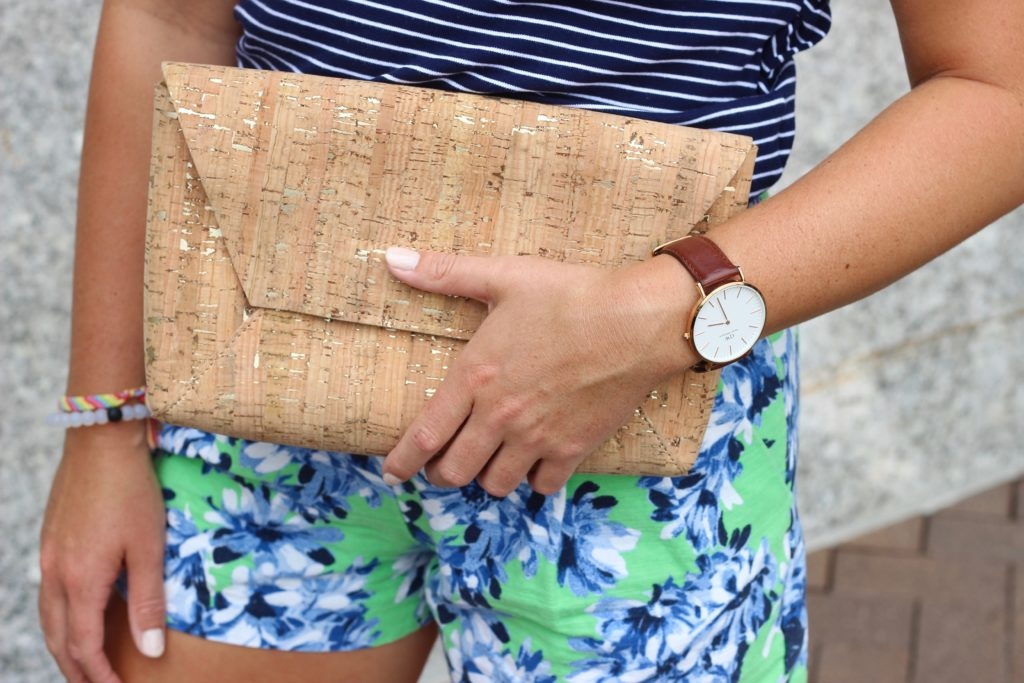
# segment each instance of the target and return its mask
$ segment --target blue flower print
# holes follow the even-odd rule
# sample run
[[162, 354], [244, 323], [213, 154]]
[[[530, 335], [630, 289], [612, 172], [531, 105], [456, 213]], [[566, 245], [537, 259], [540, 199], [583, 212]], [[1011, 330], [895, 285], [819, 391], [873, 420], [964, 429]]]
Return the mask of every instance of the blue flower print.
[[787, 424], [787, 455], [786, 482], [792, 486], [796, 476], [796, 461], [798, 450], [799, 385], [798, 341], [796, 331], [788, 330], [777, 339], [773, 341], [773, 346], [776, 356], [781, 359], [787, 372], [783, 386], [784, 407]]
[[206, 614], [202, 626], [204, 633], [215, 640], [254, 647], [301, 651], [326, 651], [367, 647], [378, 636], [376, 620], [366, 621], [366, 609], [360, 599], [365, 598], [364, 577], [373, 567], [356, 565], [349, 572], [339, 575], [307, 577], [315, 580], [315, 591], [309, 582], [296, 579], [279, 579], [269, 582], [262, 581], [246, 567], [236, 567], [232, 574], [232, 584], [214, 597], [214, 609]]
[[[715, 544], [722, 512], [744, 502], [732, 483], [742, 472], [741, 457], [753, 434], [753, 426], [760, 423], [762, 410], [783, 390], [792, 394], [794, 390], [790, 383], [783, 384], [777, 377], [777, 362], [786, 362], [787, 355], [795, 352], [787, 341], [794, 335], [787, 333], [774, 342], [767, 340], [758, 343], [750, 357], [724, 368], [722, 377], [723, 389], [716, 396], [711, 418], [696, 462], [689, 475], [673, 478], [642, 477], [637, 486], [649, 489], [648, 497], [654, 508], [651, 519], [665, 524], [660, 536], [665, 540], [685, 534], [698, 551], [703, 551]], [[787, 405], [791, 411], [796, 411], [796, 398], [788, 396]], [[795, 442], [790, 448], [790, 458], [794, 457]], [[795, 471], [795, 462], [789, 467]]]
[[609, 512], [618, 503], [613, 496], [598, 495], [598, 485], [585, 479], [569, 499], [565, 490], [548, 497], [533, 493], [526, 484], [505, 499], [494, 498], [475, 485], [457, 489], [426, 492], [423, 497], [423, 509], [435, 531], [461, 530], [460, 534], [447, 535], [436, 545], [441, 563], [446, 569], [440, 589], [447, 594], [461, 596], [468, 604], [488, 605], [488, 598], [498, 598], [507, 576], [505, 566], [513, 560], [520, 563], [526, 576], [534, 576], [540, 558], [556, 563], [559, 583], [568, 586], [577, 596], [602, 591], [624, 576], [626, 571], [622, 554], [635, 548], [640, 533], [608, 519]]
[[778, 366], [780, 360], [775, 347], [770, 340], [765, 339], [756, 344], [749, 355], [743, 361], [726, 366], [722, 371], [724, 384], [735, 389], [741, 397], [739, 404], [747, 406], [747, 419], [750, 423], [759, 424], [761, 412], [770, 405], [782, 387]]
[[473, 604], [486, 605], [488, 596], [495, 598], [500, 597], [500, 586], [507, 577], [503, 566], [510, 561], [520, 560], [528, 577], [536, 571], [537, 549], [530, 544], [531, 530], [520, 511], [524, 505], [529, 508], [534, 502], [532, 491], [525, 484], [504, 499], [493, 497], [475, 483], [458, 489], [425, 489], [422, 493], [421, 508], [405, 506], [406, 517], [425, 515], [432, 530], [436, 532], [450, 532], [437, 543], [437, 551], [441, 565], [451, 569], [443, 578], [441, 590], [450, 595], [459, 595]]
[[210, 582], [204, 567], [203, 554], [210, 551], [209, 533], [199, 533], [189, 513], [170, 508], [167, 513], [167, 536], [165, 550], [165, 591], [168, 603], [168, 620], [173, 628], [187, 632], [194, 632], [195, 626], [199, 623], [202, 610], [209, 606], [211, 601]]
[[[608, 513], [618, 502], [612, 495], [598, 495], [599, 485], [586, 479], [575, 490], [563, 513], [549, 516], [554, 520], [560, 520], [555, 528], [560, 536], [557, 551], [558, 578], [560, 585], [567, 585], [575, 595], [580, 596], [603, 591], [625, 576], [627, 572], [622, 554], [633, 550], [640, 536], [639, 532], [608, 520]], [[564, 501], [564, 493], [559, 501]]]
[[496, 555], [489, 554], [487, 543], [477, 543], [472, 540], [468, 543], [464, 543], [457, 539], [445, 538], [437, 547], [438, 557], [442, 567], [442, 572], [437, 587], [440, 594], [451, 600], [458, 596], [468, 604], [481, 607], [490, 606], [489, 598], [497, 599], [501, 597], [501, 588], [508, 578], [504, 562]]
[[372, 508], [380, 507], [383, 496], [394, 497], [393, 489], [383, 482], [380, 458], [319, 451], [314, 453], [305, 461], [298, 474], [297, 501], [309, 521], [331, 517], [344, 518], [350, 508], [349, 498], [359, 498]]
[[653, 587], [651, 597], [646, 603], [634, 600], [604, 599], [588, 610], [598, 618], [598, 638], [572, 638], [571, 647], [591, 655], [573, 664], [576, 671], [569, 678], [575, 683], [589, 683], [685, 681], [689, 683], [724, 683], [733, 681], [739, 672], [743, 656], [770, 614], [772, 596], [768, 593], [775, 582], [775, 568], [765, 540], [755, 552], [743, 547], [747, 541], [746, 530], [735, 533], [727, 548], [698, 557], [699, 573], [689, 575], [681, 587], [672, 578]]
[[[425, 518], [425, 511], [422, 505], [418, 501], [407, 498], [403, 498], [399, 500], [399, 507], [405, 520], [406, 528], [417, 543], [423, 546], [431, 546], [433, 542], [430, 535], [424, 529], [420, 527], [419, 522]], [[404, 486], [411, 486], [408, 482]]]
[[380, 507], [383, 496], [394, 497], [393, 489], [383, 482], [380, 459], [325, 451], [306, 452], [294, 483], [286, 489], [297, 503], [297, 508], [308, 521], [339, 519], [346, 517], [350, 509], [350, 499], [359, 498], [372, 508]]
[[260, 442], [245, 442], [239, 453], [239, 463], [259, 475], [264, 475], [280, 471], [295, 461], [295, 452], [303, 450], [287, 446]]
[[[402, 577], [401, 583], [395, 594], [394, 599], [396, 603], [403, 602], [411, 596], [419, 594], [424, 591], [428, 578], [428, 571], [435, 560], [432, 553], [421, 548], [399, 555], [392, 564], [392, 577]], [[426, 623], [429, 613], [429, 606], [425, 600], [416, 600], [416, 616], [419, 621]]]
[[[708, 634], [711, 638], [705, 640], [704, 646], [709, 648], [706, 658], [705, 671], [731, 681], [738, 675], [740, 665], [750, 645], [756, 638], [759, 631], [771, 616], [772, 606], [778, 596], [773, 592], [777, 579], [778, 568], [768, 550], [765, 539], [748, 563], [729, 566], [705, 587], [712, 594], [732, 593], [733, 597], [725, 607], [724, 618], [719, 617]], [[736, 532], [732, 543], [746, 544], [747, 538], [738, 538], [745, 532]], [[749, 547], [743, 552], [750, 557]]]
[[731, 441], [727, 448], [737, 453], [710, 467], [698, 460], [690, 474], [672, 478], [643, 477], [636, 483], [639, 487], [649, 489], [648, 497], [655, 509], [650, 516], [652, 520], [664, 523], [660, 535], [665, 540], [677, 537], [685, 533], [688, 541], [699, 551], [704, 551], [716, 542], [722, 510], [742, 503], [742, 498], [731, 484], [743, 469], [738, 459], [743, 447], [738, 441]]
[[789, 673], [806, 659], [807, 635], [807, 618], [805, 598], [806, 594], [806, 561], [803, 535], [794, 509], [793, 514], [793, 523], [787, 534], [786, 545], [788, 556], [785, 567], [779, 570], [788, 574], [781, 602], [782, 606], [777, 628], [781, 630], [785, 643], [785, 671]]
[[210, 504], [213, 509], [205, 514], [205, 520], [217, 527], [211, 538], [212, 558], [215, 564], [224, 564], [250, 554], [257, 569], [264, 563], [270, 563], [281, 574], [303, 575], [319, 566], [333, 563], [334, 557], [324, 544], [340, 541], [343, 536], [339, 529], [331, 527], [315, 527], [290, 512], [294, 504], [283, 494], [271, 495], [265, 486], [224, 490], [221, 496], [221, 505], [211, 500]]
[[231, 465], [230, 457], [219, 446], [219, 441], [226, 438], [195, 429], [164, 424], [158, 436], [157, 443], [158, 449], [174, 454], [192, 458], [199, 458], [213, 469], [222, 470], [228, 469]]
[[531, 652], [528, 638], [514, 654], [508, 643], [508, 636], [500, 622], [489, 622], [479, 613], [467, 612], [460, 615], [461, 621], [459, 626], [451, 635], [451, 644], [446, 653], [452, 669], [451, 680], [458, 683], [555, 683], [556, 679], [550, 672], [550, 664], [544, 660], [542, 651]]
[[[325, 577], [315, 577], [316, 588], [307, 592], [307, 599], [302, 613], [308, 624], [316, 625], [324, 630], [327, 643], [317, 648], [326, 651], [353, 649], [371, 644], [380, 634], [374, 630], [379, 620], [366, 620], [366, 603], [369, 593], [365, 587], [367, 577], [378, 565], [377, 559], [365, 564], [359, 556], [346, 572]], [[302, 584], [309, 587], [309, 580]]]
[[253, 647], [267, 647], [277, 649], [290, 649], [296, 634], [309, 633], [304, 628], [305, 621], [300, 615], [287, 618], [303, 601], [297, 591], [287, 590], [270, 583], [262, 584], [252, 580], [250, 570], [246, 567], [236, 567], [231, 578], [234, 583], [216, 594], [214, 600], [214, 610], [205, 613], [201, 628], [206, 636], [236, 644]]
[[524, 505], [526, 500], [532, 493], [528, 487], [522, 485], [505, 498], [499, 498], [491, 495], [474, 482], [462, 488], [427, 488], [417, 479], [412, 480], [419, 488], [424, 512], [427, 516], [431, 529], [438, 532], [444, 532], [460, 526], [468, 526], [478, 519], [485, 519], [501, 526], [524, 527], [515, 521]]
[[716, 395], [709, 424], [701, 447], [702, 455], [706, 452], [712, 454], [721, 453], [726, 446], [727, 440], [739, 438], [749, 443], [752, 438], [752, 428], [761, 423], [761, 412], [771, 403], [783, 386], [778, 376], [776, 349], [768, 339], [757, 342], [750, 355], [740, 361], [726, 366], [722, 371], [720, 386], [721, 390]]

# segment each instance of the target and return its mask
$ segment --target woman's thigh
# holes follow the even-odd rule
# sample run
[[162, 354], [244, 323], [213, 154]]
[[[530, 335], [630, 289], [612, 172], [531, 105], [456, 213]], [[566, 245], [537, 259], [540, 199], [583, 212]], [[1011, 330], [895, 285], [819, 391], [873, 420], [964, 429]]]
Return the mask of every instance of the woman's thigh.
[[381, 646], [346, 652], [314, 653], [259, 649], [213, 642], [172, 630], [168, 631], [166, 652], [160, 659], [149, 659], [140, 654], [132, 641], [124, 601], [115, 597], [108, 610], [106, 650], [116, 671], [125, 683], [222, 683], [234, 681], [249, 683], [373, 683], [380, 681], [416, 683], [436, 637], [436, 626], [430, 624], [403, 638]]

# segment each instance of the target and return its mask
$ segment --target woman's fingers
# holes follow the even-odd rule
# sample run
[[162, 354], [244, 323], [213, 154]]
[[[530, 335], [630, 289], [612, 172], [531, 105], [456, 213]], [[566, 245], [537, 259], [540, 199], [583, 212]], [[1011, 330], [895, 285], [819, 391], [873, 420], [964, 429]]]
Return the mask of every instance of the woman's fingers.
[[40, 622], [44, 635], [46, 646], [56, 662], [61, 672], [69, 683], [88, 683], [81, 669], [72, 659], [68, 651], [67, 616], [67, 601], [60, 584], [52, 574], [50, 568], [44, 565], [38, 603]]
[[475, 480], [487, 464], [489, 459], [501, 446], [500, 436], [497, 432], [481, 427], [480, 420], [471, 418], [458, 432], [441, 454], [431, 459], [424, 467], [427, 478], [433, 485], [444, 487], [459, 487], [464, 486]]
[[543, 459], [538, 461], [528, 476], [529, 484], [534, 491], [543, 495], [551, 495], [557, 493], [568, 481], [575, 471], [575, 465], [573, 461], [559, 461], [551, 459]]
[[[454, 378], [450, 378], [443, 383], [434, 396], [406, 430], [395, 447], [386, 457], [383, 465], [384, 481], [391, 485], [406, 481], [419, 471], [433, 458], [444, 450], [456, 435], [472, 410], [472, 394], [459, 392]], [[454, 480], [462, 478], [460, 472], [452, 471], [447, 475]], [[466, 463], [466, 471], [472, 468], [470, 463]], [[474, 470], [468, 481], [476, 474]]]
[[128, 613], [133, 639], [139, 651], [146, 657], [157, 658], [163, 654], [165, 642], [165, 599], [163, 579], [164, 548], [160, 538], [147, 539], [129, 547], [126, 560], [127, 577], [129, 582], [127, 600]]
[[89, 683], [121, 683], [113, 669], [104, 650], [104, 614], [110, 595], [110, 581], [94, 581], [95, 576], [83, 571], [84, 576], [67, 581], [69, 597], [67, 616], [67, 649], [71, 660], [84, 674]]
[[536, 460], [532, 457], [523, 458], [516, 456], [514, 449], [501, 447], [489, 460], [477, 478], [477, 483], [490, 494], [497, 497], [506, 497], [522, 484], [526, 479], [528, 473]]
[[391, 248], [387, 255], [390, 273], [407, 284], [428, 291], [474, 298], [489, 304], [490, 313], [458, 355], [442, 385], [385, 460], [384, 470], [393, 482], [404, 481], [426, 465], [429, 478], [436, 485], [461, 486], [476, 478], [488, 492], [505, 496], [525, 479], [537, 460], [551, 461], [530, 478], [545, 494], [560, 489], [576, 466], [627, 420], [646, 393], [666, 377], [685, 366], [685, 346], [678, 329], [682, 313], [662, 302], [665, 281], [674, 287], [679, 273], [653, 261], [612, 269], [566, 264], [535, 257], [472, 257]]

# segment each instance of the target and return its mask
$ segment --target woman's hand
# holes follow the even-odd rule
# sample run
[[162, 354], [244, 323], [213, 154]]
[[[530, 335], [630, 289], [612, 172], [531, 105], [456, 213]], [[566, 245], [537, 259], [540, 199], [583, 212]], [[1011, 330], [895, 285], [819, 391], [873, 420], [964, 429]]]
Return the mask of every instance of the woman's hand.
[[118, 573], [125, 569], [129, 584], [128, 609], [134, 641], [144, 655], [158, 657], [163, 653], [165, 618], [163, 567], [165, 515], [160, 488], [155, 477], [142, 421], [68, 430], [63, 457], [52, 486], [41, 535], [42, 582], [39, 599], [40, 616], [48, 647], [66, 678], [72, 683], [115, 683], [119, 681], [104, 651], [104, 614]]
[[[682, 338], [684, 314], [697, 294], [684, 271], [670, 259], [658, 259], [617, 269], [565, 264], [536, 257], [473, 257], [390, 249], [386, 257], [392, 274], [407, 284], [427, 291], [471, 297], [489, 305], [490, 312], [449, 371], [443, 384], [386, 459], [385, 472], [403, 481], [425, 466], [429, 481], [442, 486], [462, 486], [475, 479], [491, 494], [505, 496], [527, 478], [538, 493], [553, 493], [563, 486], [580, 462], [615, 432], [656, 385], [696, 361]], [[666, 296], [665, 287], [680, 293]]]

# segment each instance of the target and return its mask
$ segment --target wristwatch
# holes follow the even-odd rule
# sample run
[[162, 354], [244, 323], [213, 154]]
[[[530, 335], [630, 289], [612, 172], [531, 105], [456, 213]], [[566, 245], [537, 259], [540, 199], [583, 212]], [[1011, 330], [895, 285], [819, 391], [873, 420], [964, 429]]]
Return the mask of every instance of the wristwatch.
[[668, 254], [677, 259], [696, 281], [699, 298], [688, 319], [684, 336], [701, 360], [692, 369], [703, 372], [716, 369], [742, 358], [752, 349], [764, 330], [766, 318], [766, 306], [761, 293], [744, 279], [742, 272], [713, 241], [703, 235], [692, 235], [663, 244], [654, 250], [653, 255]]

